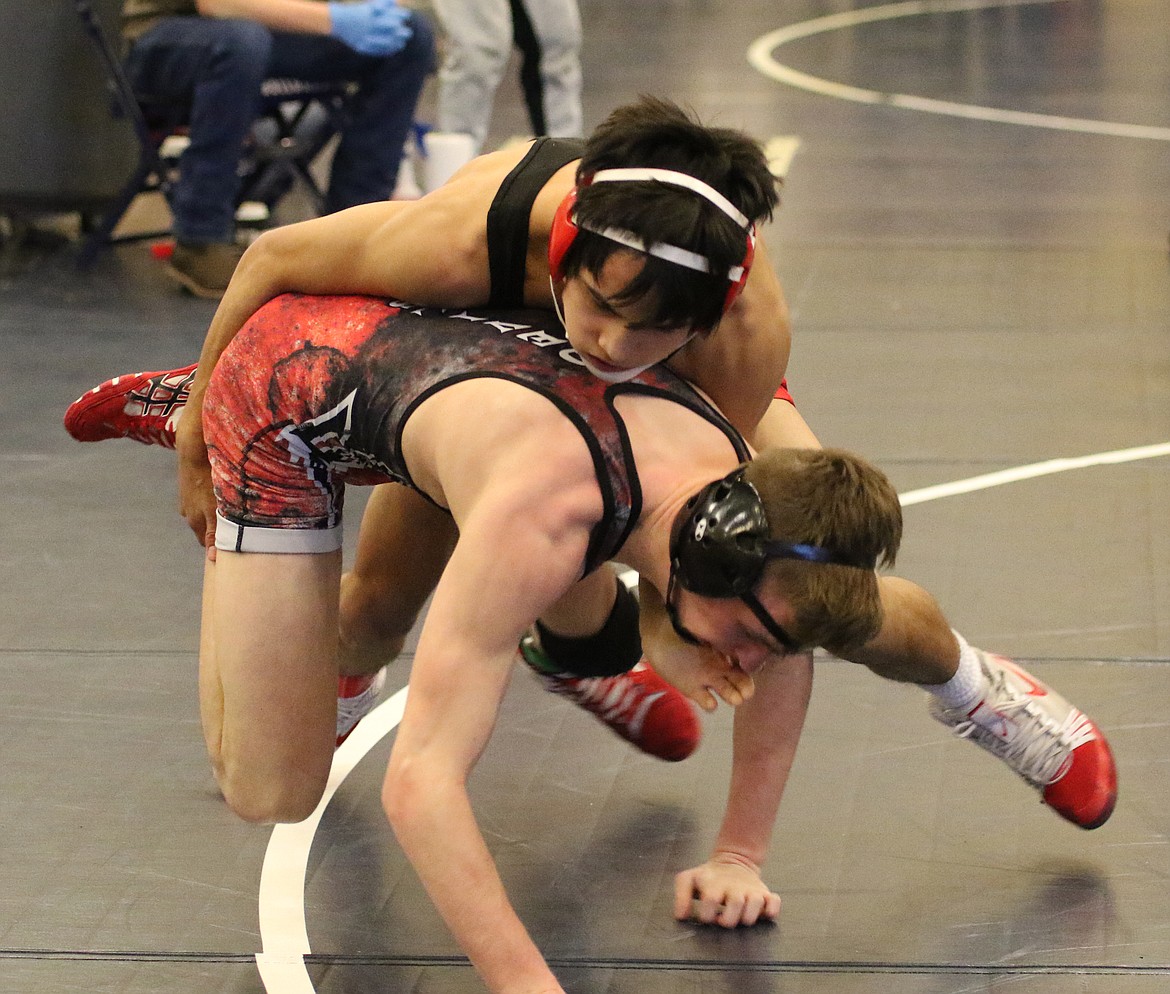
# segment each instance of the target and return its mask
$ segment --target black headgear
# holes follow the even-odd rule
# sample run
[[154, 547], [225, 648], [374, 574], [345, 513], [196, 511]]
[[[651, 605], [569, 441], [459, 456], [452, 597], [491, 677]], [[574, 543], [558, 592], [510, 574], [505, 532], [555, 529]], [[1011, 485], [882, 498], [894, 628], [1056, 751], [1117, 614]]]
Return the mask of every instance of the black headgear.
[[872, 570], [876, 561], [864, 561], [812, 544], [787, 542], [770, 538], [767, 517], [760, 497], [754, 486], [743, 478], [745, 468], [741, 466], [723, 479], [709, 484], [689, 499], [676, 518], [670, 540], [671, 568], [677, 582], [685, 589], [697, 595], [714, 598], [742, 597], [755, 589], [770, 558], [789, 558], [811, 562], [847, 565]]

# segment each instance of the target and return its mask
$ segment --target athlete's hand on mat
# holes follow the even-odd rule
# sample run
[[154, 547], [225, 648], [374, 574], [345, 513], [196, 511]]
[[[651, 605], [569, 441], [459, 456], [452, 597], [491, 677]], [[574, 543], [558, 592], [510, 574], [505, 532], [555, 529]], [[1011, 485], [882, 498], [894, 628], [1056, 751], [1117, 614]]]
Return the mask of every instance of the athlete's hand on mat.
[[693, 919], [706, 924], [717, 924], [726, 928], [755, 925], [760, 920], [773, 921], [779, 916], [781, 897], [765, 885], [755, 864], [739, 854], [725, 852], [714, 854], [709, 861], [698, 867], [676, 874], [674, 916], [679, 920]]
[[719, 699], [734, 707], [751, 698], [755, 690], [753, 678], [741, 669], [728, 656], [706, 647], [689, 645], [674, 636], [656, 640], [652, 646], [644, 641], [643, 648], [648, 662], [663, 678], [706, 712], [716, 711]]

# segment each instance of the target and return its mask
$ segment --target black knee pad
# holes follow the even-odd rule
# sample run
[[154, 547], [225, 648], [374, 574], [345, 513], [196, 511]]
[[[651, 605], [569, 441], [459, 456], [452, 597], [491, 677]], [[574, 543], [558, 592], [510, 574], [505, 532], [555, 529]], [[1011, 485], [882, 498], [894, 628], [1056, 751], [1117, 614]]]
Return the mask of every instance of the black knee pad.
[[536, 625], [542, 650], [558, 671], [580, 677], [599, 677], [612, 676], [627, 672], [638, 662], [642, 654], [639, 626], [639, 608], [637, 598], [619, 579], [615, 603], [603, 627], [595, 634], [583, 637], [566, 637], [551, 632], [538, 621]]

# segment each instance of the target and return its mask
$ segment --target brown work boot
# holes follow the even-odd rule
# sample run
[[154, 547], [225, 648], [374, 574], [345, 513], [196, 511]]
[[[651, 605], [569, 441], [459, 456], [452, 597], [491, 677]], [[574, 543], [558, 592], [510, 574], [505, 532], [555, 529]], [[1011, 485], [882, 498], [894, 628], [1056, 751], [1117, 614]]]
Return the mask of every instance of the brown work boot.
[[221, 299], [244, 250], [243, 246], [232, 243], [186, 243], [178, 242], [167, 265], [168, 272], [193, 295], [207, 299]]

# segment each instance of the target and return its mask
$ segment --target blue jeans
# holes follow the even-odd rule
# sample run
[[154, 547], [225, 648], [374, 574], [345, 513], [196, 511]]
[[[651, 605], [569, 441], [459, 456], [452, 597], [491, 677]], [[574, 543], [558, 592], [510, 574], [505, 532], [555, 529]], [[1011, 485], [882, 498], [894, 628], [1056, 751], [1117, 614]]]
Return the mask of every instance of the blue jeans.
[[399, 166], [423, 83], [434, 68], [435, 46], [430, 22], [416, 12], [411, 12], [412, 37], [401, 51], [389, 57], [363, 56], [332, 37], [276, 33], [252, 21], [197, 17], [172, 17], [156, 25], [134, 43], [126, 60], [126, 70], [137, 94], [190, 107], [190, 145], [181, 158], [180, 176], [171, 203], [176, 238], [187, 243], [226, 241], [233, 237], [235, 207], [240, 185], [238, 166], [243, 146], [261, 109], [261, 84], [266, 78], [283, 77], [315, 82], [352, 80], [360, 87], [333, 161], [327, 197], [330, 211], [388, 198], [395, 185]]

